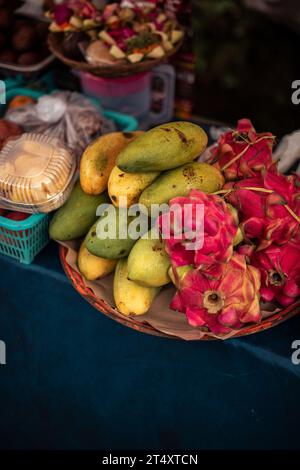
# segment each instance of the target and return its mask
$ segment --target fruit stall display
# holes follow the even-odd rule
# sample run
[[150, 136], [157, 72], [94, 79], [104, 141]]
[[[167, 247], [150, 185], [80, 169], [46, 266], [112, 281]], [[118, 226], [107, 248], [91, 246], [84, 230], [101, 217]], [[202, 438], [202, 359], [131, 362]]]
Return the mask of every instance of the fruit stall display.
[[140, 5], [140, 2], [131, 2], [111, 3], [101, 10], [96, 8], [91, 2], [85, 1], [69, 2], [57, 5], [46, 14], [52, 20], [49, 29], [49, 46], [52, 52], [62, 61], [73, 68], [88, 71], [99, 76], [116, 76], [127, 75], [151, 69], [161, 61], [174, 54], [181, 44], [184, 34], [174, 17], [165, 10], [163, 2], [155, 1]]
[[[189, 122], [174, 122], [161, 125], [146, 132], [114, 133], [99, 137], [87, 147], [81, 158], [80, 177], [67, 201], [55, 214], [50, 225], [50, 236], [61, 244], [61, 256], [65, 270], [79, 292], [96, 307], [118, 321], [139, 330], [184, 339], [223, 339], [259, 331], [300, 312], [300, 178], [295, 175], [286, 176], [278, 172], [272, 154], [275, 136], [268, 132], [258, 134], [249, 120], [244, 119], [239, 121], [236, 129], [225, 132], [213, 146], [206, 150], [207, 136], [201, 127]], [[139, 214], [130, 211], [136, 203], [141, 204], [141, 212], [151, 224], [134, 239], [129, 232], [130, 224], [140, 225]], [[197, 235], [197, 206], [204, 207], [203, 222], [204, 237], [202, 245], [191, 245]], [[156, 204], [166, 204], [168, 210], [153, 217], [152, 208]], [[106, 212], [97, 217], [97, 207], [106, 203]], [[99, 224], [106, 225], [108, 233], [99, 237]], [[109, 231], [115, 219], [119, 229], [111, 236]], [[178, 220], [181, 230], [178, 234]]]

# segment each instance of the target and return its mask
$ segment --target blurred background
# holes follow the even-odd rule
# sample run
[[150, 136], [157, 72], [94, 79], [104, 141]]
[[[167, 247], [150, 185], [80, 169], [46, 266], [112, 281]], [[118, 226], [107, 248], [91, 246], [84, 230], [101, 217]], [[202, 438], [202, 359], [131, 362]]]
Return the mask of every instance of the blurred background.
[[300, 107], [291, 103], [291, 86], [292, 82], [300, 77], [300, 65], [298, 52], [300, 47], [300, 2], [296, 0], [199, 0], [193, 2], [192, 26], [194, 39], [196, 76], [195, 91], [195, 113], [230, 123], [243, 116], [249, 117], [259, 129], [271, 130], [279, 136], [300, 128]]
[[[270, 130], [279, 137], [300, 128], [300, 107], [292, 103], [292, 82], [300, 78], [300, 63], [298, 58], [300, 46], [300, 0], [166, 0], [163, 4], [174, 13], [186, 30], [186, 39], [181, 50], [170, 60], [175, 69], [176, 90], [174, 105], [176, 117], [189, 118], [195, 117], [235, 125], [238, 118], [245, 117], [250, 118], [258, 130]], [[28, 14], [42, 18], [45, 11], [63, 0], [27, 0], [21, 9]], [[56, 86], [62, 89], [66, 86], [80, 89], [74, 76], [67, 77], [69, 70], [56, 60], [55, 65], [59, 73], [55, 73]], [[158, 78], [152, 82], [152, 111], [157, 111], [166, 93]], [[0, 58], [11, 58], [12, 51], [1, 50], [1, 41], [5, 43], [5, 35], [10, 34], [5, 31], [0, 38]], [[3, 20], [3, 12], [8, 2], [0, 0], [0, 28]], [[94, 0], [99, 5], [114, 3], [103, 0]], [[41, 54], [40, 44], [37, 40], [39, 51], [35, 50], [35, 54]], [[32, 77], [28, 75], [28, 83]], [[29, 54], [25, 54], [26, 61]]]

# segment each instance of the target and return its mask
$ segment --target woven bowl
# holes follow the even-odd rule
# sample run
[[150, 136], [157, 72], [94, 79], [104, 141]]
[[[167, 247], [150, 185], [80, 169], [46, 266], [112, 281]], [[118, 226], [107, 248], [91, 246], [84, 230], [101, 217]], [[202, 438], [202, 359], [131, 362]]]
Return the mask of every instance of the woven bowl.
[[[107, 316], [120, 323], [135, 330], [145, 333], [161, 337], [173, 339], [178, 339], [176, 336], [169, 335], [157, 330], [147, 323], [136, 322], [133, 318], [122, 316], [121, 317], [116, 314], [116, 309], [114, 308], [101, 298], [95, 296], [92, 290], [85, 285], [82, 276], [69, 265], [66, 260], [67, 251], [66, 247], [60, 246], [60, 257], [63, 268], [68, 278], [80, 295], [99, 311]], [[273, 327], [300, 313], [300, 298], [297, 302], [286, 308], [263, 320], [260, 324], [247, 326], [237, 332], [232, 338], [245, 336], [263, 331]], [[212, 340], [217, 339], [210, 336], [206, 335], [201, 338], [201, 340]]]
[[65, 56], [62, 50], [63, 33], [49, 33], [48, 38], [48, 46], [52, 53], [61, 61], [71, 68], [90, 73], [97, 76], [111, 78], [115, 78], [122, 77], [149, 71], [154, 67], [165, 61], [177, 52], [181, 46], [183, 41], [179, 41], [177, 45], [161, 59], [150, 59], [134, 64], [126, 62], [117, 62], [116, 65], [111, 65], [103, 66], [95, 65], [82, 61], [76, 61]]

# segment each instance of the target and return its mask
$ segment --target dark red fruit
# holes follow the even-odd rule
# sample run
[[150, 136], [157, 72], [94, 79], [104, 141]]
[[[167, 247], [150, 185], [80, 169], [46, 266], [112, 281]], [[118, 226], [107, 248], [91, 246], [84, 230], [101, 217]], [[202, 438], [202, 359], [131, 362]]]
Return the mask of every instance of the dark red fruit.
[[14, 50], [20, 52], [25, 52], [29, 50], [35, 46], [36, 35], [34, 29], [31, 25], [27, 24], [29, 25], [24, 25], [17, 30], [12, 37], [12, 45]]
[[25, 52], [18, 56], [17, 62], [18, 64], [26, 66], [27, 65], [32, 65], [37, 64], [40, 60], [40, 58], [38, 54], [34, 52]]
[[26, 214], [21, 212], [15, 211], [13, 211], [6, 214], [5, 217], [11, 220], [18, 221], [22, 221], [27, 219], [30, 215], [31, 214]]
[[12, 12], [7, 9], [3, 8], [0, 8], [0, 29], [2, 30], [7, 29], [10, 27], [12, 18]]
[[10, 49], [6, 49], [0, 52], [0, 60], [1, 62], [10, 63], [15, 63], [16, 59], [16, 55], [15, 52]]

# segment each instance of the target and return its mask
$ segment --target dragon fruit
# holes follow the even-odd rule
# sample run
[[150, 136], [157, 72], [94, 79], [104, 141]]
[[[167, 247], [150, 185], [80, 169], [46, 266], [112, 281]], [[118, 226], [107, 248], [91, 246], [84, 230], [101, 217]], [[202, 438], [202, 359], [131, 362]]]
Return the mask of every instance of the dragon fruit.
[[264, 301], [268, 302], [276, 300], [283, 306], [287, 306], [293, 303], [300, 294], [300, 242], [290, 241], [281, 246], [273, 244], [261, 251], [254, 251], [250, 255], [250, 261], [252, 265], [259, 269], [261, 276], [261, 296]]
[[244, 179], [235, 183], [227, 183], [224, 188], [229, 191], [225, 197], [228, 202], [238, 209], [241, 222], [240, 226], [244, 234], [245, 240], [252, 240], [254, 239], [258, 241], [258, 249], [262, 249], [267, 247], [273, 243], [282, 244], [299, 235], [300, 225], [300, 178], [295, 175], [287, 176], [271, 172], [267, 172], [264, 176], [253, 178]]
[[104, 21], [105, 21], [113, 15], [115, 14], [119, 7], [118, 3], [114, 3], [106, 5], [103, 11], [103, 17]]
[[67, 3], [68, 7], [72, 9], [75, 14], [80, 17], [89, 19], [96, 18], [100, 13], [98, 9], [89, 1], [85, 0], [69, 0]]
[[260, 275], [259, 270], [250, 265], [247, 265], [245, 256], [234, 253], [229, 261], [221, 265], [221, 276], [217, 278], [213, 278], [196, 269], [188, 270], [180, 280], [178, 285], [178, 289], [171, 303], [171, 308], [180, 312], [185, 313], [189, 324], [194, 327], [206, 327], [213, 333], [218, 335], [227, 334], [234, 330], [238, 329], [248, 323], [258, 323], [261, 319], [261, 315], [259, 301]]
[[[228, 261], [233, 253], [233, 241], [237, 232], [237, 224], [231, 211], [224, 201], [220, 196], [211, 194], [206, 194], [198, 190], [191, 190], [188, 197], [178, 197], [171, 200], [169, 204], [171, 212], [161, 215], [158, 221], [158, 225], [162, 236], [165, 242], [165, 247], [170, 257], [173, 266], [193, 265], [201, 270], [214, 273], [214, 276], [220, 267], [220, 263]], [[189, 242], [195, 240], [194, 236], [198, 229], [203, 229], [203, 246], [192, 248]], [[197, 228], [197, 216], [199, 219], [199, 214], [197, 211], [199, 207], [205, 209], [201, 217], [202, 226]], [[177, 227], [179, 226], [180, 233], [178, 233]]]
[[91, 18], [89, 19], [95, 18], [100, 16], [100, 14], [96, 7], [92, 4], [89, 2], [84, 2], [84, 4], [81, 10], [80, 15], [83, 18]]
[[250, 120], [246, 119], [242, 119], [238, 121], [237, 129], [228, 131], [221, 135], [216, 145], [212, 147], [211, 154], [210, 163], [214, 163], [216, 167], [223, 171], [226, 180], [231, 181], [243, 178], [254, 177], [258, 175], [262, 170], [274, 169], [276, 172], [276, 166], [272, 159], [272, 148], [274, 141], [274, 136], [270, 133], [265, 133], [257, 134]]
[[53, 13], [55, 21], [58, 25], [61, 25], [68, 22], [71, 17], [73, 13], [72, 9], [70, 9], [68, 5], [63, 3], [63, 4], [56, 5], [54, 8]]

